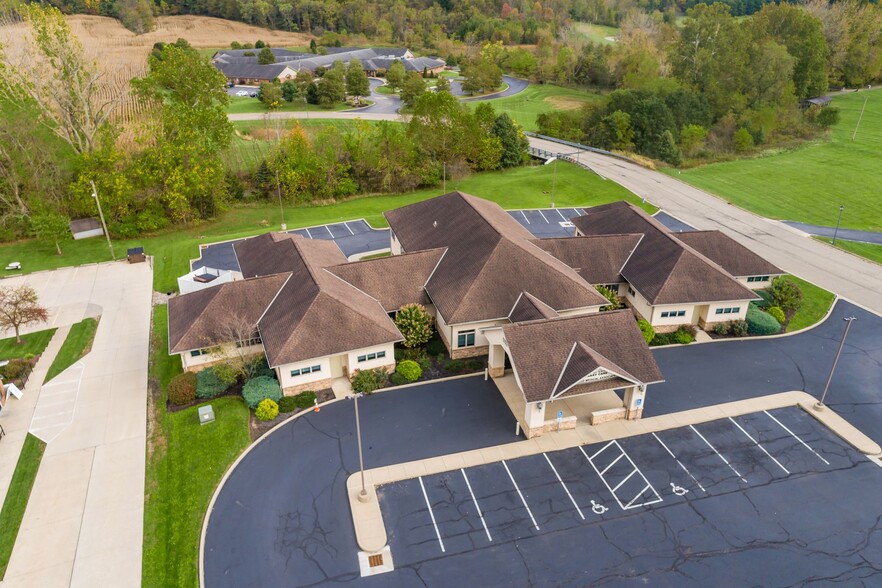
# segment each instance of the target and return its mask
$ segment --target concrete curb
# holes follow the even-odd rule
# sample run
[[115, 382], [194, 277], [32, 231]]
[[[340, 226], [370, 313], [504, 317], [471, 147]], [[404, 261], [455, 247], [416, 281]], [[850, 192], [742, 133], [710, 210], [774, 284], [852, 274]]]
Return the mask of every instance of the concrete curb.
[[350, 475], [346, 482], [358, 547], [367, 552], [378, 552], [387, 545], [387, 536], [377, 495], [377, 487], [394, 482], [469, 467], [589, 444], [676, 428], [767, 410], [796, 406], [806, 411], [850, 445], [868, 456], [882, 456], [882, 448], [830, 409], [815, 410], [816, 398], [804, 392], [793, 391], [631, 421], [614, 421], [594, 426], [583, 424], [574, 429], [549, 434], [523, 441], [366, 470], [364, 474], [368, 500], [362, 503], [358, 498], [361, 489], [359, 472]]
[[[303, 410], [279, 423], [267, 431], [245, 449], [227, 469], [217, 486], [212, 496], [204, 515], [202, 529], [200, 534], [199, 553], [199, 587], [205, 587], [204, 567], [205, 539], [209, 520], [218, 496], [223, 488], [229, 477], [243, 459], [256, 447], [273, 433], [290, 422], [309, 413], [315, 411], [314, 410]], [[317, 405], [319, 409], [326, 406], [346, 399], [336, 399], [336, 398]]]

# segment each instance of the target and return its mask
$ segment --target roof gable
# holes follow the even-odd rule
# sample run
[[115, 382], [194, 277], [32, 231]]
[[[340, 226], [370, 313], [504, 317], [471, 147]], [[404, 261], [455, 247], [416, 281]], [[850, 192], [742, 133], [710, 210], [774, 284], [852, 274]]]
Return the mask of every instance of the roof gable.
[[518, 298], [508, 316], [509, 320], [513, 323], [544, 319], [558, 318], [559, 314], [552, 308], [537, 298], [526, 292], [522, 292]]
[[551, 398], [563, 395], [575, 386], [590, 382], [605, 382], [626, 380], [633, 384], [639, 383], [636, 379], [614, 363], [581, 341], [577, 341], [573, 345], [570, 355], [561, 373], [557, 384], [552, 392]]
[[531, 242], [572, 268], [586, 281], [591, 284], [613, 284], [621, 282], [621, 270], [642, 239], [643, 234], [627, 234], [623, 235], [597, 235], [543, 239], [536, 239]]
[[761, 275], [777, 275], [785, 273], [781, 269], [774, 265], [722, 232], [714, 230], [715, 231], [695, 231], [678, 233], [677, 238], [717, 264], [730, 274], [737, 277]]

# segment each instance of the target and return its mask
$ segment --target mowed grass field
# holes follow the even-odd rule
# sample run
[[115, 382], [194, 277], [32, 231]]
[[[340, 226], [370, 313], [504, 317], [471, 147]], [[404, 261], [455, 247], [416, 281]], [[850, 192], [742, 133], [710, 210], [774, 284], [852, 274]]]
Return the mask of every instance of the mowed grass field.
[[577, 35], [585, 39], [594, 43], [607, 44], [612, 44], [616, 42], [615, 39], [621, 32], [619, 28], [602, 25], [583, 22], [576, 22], [571, 26]]
[[[531, 84], [523, 91], [513, 96], [488, 101], [496, 109], [497, 113], [506, 112], [527, 131], [537, 131], [536, 118], [538, 114], [554, 110], [576, 110], [589, 103], [597, 101], [601, 98], [599, 94], [583, 90], [567, 88], [549, 84]], [[482, 102], [466, 102], [472, 109]]]
[[[189, 270], [189, 260], [199, 256], [199, 245], [260, 234], [278, 227], [280, 216], [278, 201], [236, 206], [213, 221], [186, 227], [177, 227], [161, 233], [136, 239], [113, 241], [118, 257], [129, 247], [143, 246], [147, 254], [154, 256], [154, 289], [163, 293], [177, 290], [176, 278]], [[549, 196], [544, 193], [551, 189], [554, 166], [533, 166], [504, 171], [475, 174], [458, 180], [447, 180], [447, 191], [458, 189], [496, 202], [507, 209], [549, 207]], [[362, 218], [376, 228], [388, 226], [382, 212], [442, 194], [442, 187], [438, 187], [400, 194], [365, 196], [334, 204], [298, 207], [286, 205], [284, 214], [289, 230], [298, 228]], [[110, 259], [106, 241], [94, 238], [63, 243], [64, 256], [56, 256], [54, 247], [30, 240], [0, 245], [0, 262], [21, 261], [25, 272], [106, 261]], [[602, 179], [593, 173], [575, 165], [561, 162], [557, 167], [556, 177], [555, 202], [558, 207], [592, 206], [624, 199], [640, 205], [640, 199], [617, 184]], [[649, 212], [656, 210], [649, 205], [643, 205]]]
[[[830, 141], [818, 141], [793, 150], [744, 160], [706, 165], [691, 170], [665, 170], [671, 175], [721, 197], [734, 204], [766, 217], [783, 220], [791, 220], [825, 226], [835, 226], [840, 205], [844, 206], [841, 227], [882, 232], [882, 90], [865, 90], [834, 97], [833, 103], [841, 111], [841, 120], [833, 130]], [[866, 107], [854, 140], [851, 139], [866, 99]]]

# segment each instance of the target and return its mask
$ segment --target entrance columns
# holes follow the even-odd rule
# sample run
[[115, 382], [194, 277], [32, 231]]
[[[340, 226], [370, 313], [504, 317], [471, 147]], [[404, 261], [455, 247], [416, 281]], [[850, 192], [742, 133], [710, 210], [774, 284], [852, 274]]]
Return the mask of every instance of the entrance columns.
[[629, 420], [635, 420], [641, 418], [645, 400], [646, 385], [639, 385], [630, 387], [625, 389], [624, 400], [623, 404], [626, 410], [626, 418]]
[[525, 421], [527, 428], [525, 432], [527, 439], [540, 435], [544, 432], [545, 420], [545, 402], [527, 402], [525, 409]]
[[494, 378], [501, 377], [504, 375], [505, 367], [505, 352], [502, 346], [493, 344], [490, 344], [489, 349], [488, 363], [489, 375]]

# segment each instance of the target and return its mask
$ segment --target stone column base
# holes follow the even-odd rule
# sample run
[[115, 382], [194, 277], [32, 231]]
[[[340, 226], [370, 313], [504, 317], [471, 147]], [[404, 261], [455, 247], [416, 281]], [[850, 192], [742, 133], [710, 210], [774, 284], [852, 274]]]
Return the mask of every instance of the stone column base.
[[489, 376], [494, 378], [503, 377], [505, 373], [505, 367], [489, 367]]
[[627, 420], [639, 420], [642, 416], [642, 407], [633, 410], [629, 410], [627, 416]]

